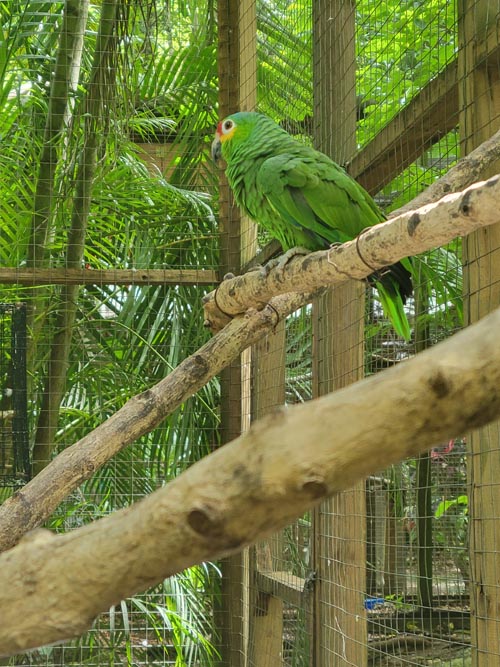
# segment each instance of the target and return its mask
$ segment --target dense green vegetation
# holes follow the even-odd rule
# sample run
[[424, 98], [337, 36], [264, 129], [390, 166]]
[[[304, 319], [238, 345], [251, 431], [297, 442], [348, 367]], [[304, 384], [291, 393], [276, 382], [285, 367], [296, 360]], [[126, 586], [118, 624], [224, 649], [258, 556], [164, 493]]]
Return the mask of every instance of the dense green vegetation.
[[[217, 117], [216, 0], [188, 0], [166, 3], [108, 0], [89, 5], [87, 22], [63, 13], [64, 2], [14, 1], [0, 4], [3, 39], [0, 43], [0, 170], [0, 263], [10, 267], [169, 268], [218, 267], [216, 174], [208, 159], [208, 149]], [[160, 379], [207, 339], [199, 303], [204, 289], [184, 286], [140, 287], [132, 285], [97, 285], [80, 289], [3, 285], [0, 301], [25, 301], [32, 305], [30, 321], [30, 425], [34, 458], [48, 458], [96, 426], [132, 396]], [[452, 58], [456, 49], [454, 7], [446, 0], [378, 3], [357, 2], [357, 95], [371, 102], [358, 126], [358, 144], [362, 146]], [[211, 612], [217, 596], [217, 569], [209, 565], [194, 568], [145, 595], [126, 602], [98, 621], [95, 632], [65, 651], [64, 664], [95, 664], [99, 651], [106, 650], [105, 663], [144, 661], [148, 650], [164, 650], [176, 665], [214, 664]], [[219, 386], [215, 379], [156, 429], [101, 470], [63, 505], [48, 524], [56, 530], [67, 530], [129, 504], [168, 481], [217, 444]], [[311, 10], [310, 0], [258, 0], [258, 107], [310, 141], [308, 124], [296, 126], [313, 114]], [[459, 249], [454, 247], [430, 254], [419, 264], [423, 282], [432, 280], [425, 314], [434, 341], [460, 324]], [[453, 135], [430, 150], [383, 191], [389, 208], [408, 200], [444, 171], [458, 153]], [[308, 313], [290, 319], [288, 351], [287, 399], [292, 402], [310, 397], [310, 345]], [[152, 166], [142, 144], [168, 144], [170, 163], [165, 171]], [[373, 372], [369, 359], [379, 355], [384, 323], [369, 323], [367, 372]], [[60, 394], [47, 395], [50, 366], [67, 378]], [[154, 630], [150, 648], [134, 643], [134, 635], [147, 625]], [[52, 648], [29, 659], [42, 662], [61, 659], [61, 648]], [[59, 414], [46, 447], [47, 416]], [[86, 3], [67, 0], [67, 7], [82, 10]], [[73, 71], [67, 71], [69, 53], [73, 59]]]

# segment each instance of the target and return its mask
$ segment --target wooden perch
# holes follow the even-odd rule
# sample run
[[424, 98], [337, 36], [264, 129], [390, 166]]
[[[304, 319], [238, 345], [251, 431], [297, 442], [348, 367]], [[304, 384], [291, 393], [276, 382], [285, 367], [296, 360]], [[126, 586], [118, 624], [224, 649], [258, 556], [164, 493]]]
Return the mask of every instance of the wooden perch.
[[[165, 487], [128, 508], [59, 537], [41, 529], [30, 534], [15, 547], [0, 556], [0, 654], [8, 655], [51, 642], [67, 639], [85, 631], [99, 612], [191, 565], [227, 555], [278, 530], [324, 498], [345, 489], [368, 475], [471, 429], [481, 426], [500, 416], [500, 309], [476, 324], [405, 363], [322, 398], [279, 411], [255, 423], [246, 434], [198, 462]], [[142, 398], [143, 416], [155, 407], [152, 393]]]
[[[218, 292], [217, 301], [224, 304], [224, 310], [247, 310], [245, 317], [236, 319], [196, 353], [184, 361], [168, 376], [150, 389], [131, 399], [114, 415], [92, 432], [62, 452], [30, 482], [0, 506], [0, 551], [13, 547], [25, 532], [40, 525], [48, 518], [63, 499], [122, 449], [157, 426], [161, 421], [248, 347], [272, 330], [277, 321], [308, 302], [322, 289], [305, 293], [291, 290], [313, 288], [347, 280], [341, 271], [360, 278], [370, 271], [361, 261], [354, 241], [332, 251], [315, 253], [292, 262], [282, 271], [271, 271], [266, 279], [256, 271], [223, 283]], [[413, 245], [418, 244], [420, 249], [433, 247], [462, 233], [499, 220], [499, 177], [495, 176], [485, 183], [476, 184], [463, 193], [448, 195], [442, 201], [370, 229], [362, 235], [360, 246], [364, 259], [374, 266], [381, 266], [411, 252]], [[212, 292], [206, 305], [209, 320], [215, 328], [228, 320], [215, 306]], [[252, 302], [262, 308], [267, 300], [270, 306], [259, 312], [248, 307]], [[395, 252], [391, 244], [398, 239], [402, 241]], [[288, 292], [273, 298], [271, 290]]]
[[[416, 209], [435, 202], [450, 193], [457, 192], [466, 188], [474, 183], [484, 179], [485, 173], [494, 171], [493, 166], [500, 158], [500, 129], [467, 155], [462, 158], [443, 175], [412, 200], [389, 215], [389, 219], [395, 218], [403, 213]], [[245, 270], [264, 263], [281, 252], [281, 246], [277, 241], [273, 240], [264, 247], [244, 268]], [[359, 174], [359, 170], [354, 163], [368, 165], [370, 160], [365, 159], [366, 153], [371, 150], [369, 143], [354, 158], [348, 171], [357, 181]], [[373, 191], [368, 187], [370, 194], [375, 195], [377, 190]], [[361, 183], [365, 188], [367, 184], [361, 179]], [[391, 160], [391, 156], [386, 156], [386, 160]], [[388, 124], [392, 125], [396, 118]], [[430, 97], [435, 97], [433, 92]], [[388, 134], [392, 134], [389, 130]]]
[[459, 236], [468, 234], [479, 228], [500, 222], [500, 175], [496, 175], [488, 180], [474, 184], [464, 191], [447, 195], [437, 202], [403, 214], [367, 229], [356, 239], [329, 250], [312, 253], [292, 260], [282, 269], [275, 268], [268, 273], [264, 271], [252, 271], [240, 276], [223, 281], [217, 289], [203, 298], [206, 324], [213, 331], [217, 331], [229, 321], [230, 317], [242, 313], [248, 308], [258, 308], [267, 303], [272, 296], [289, 292], [304, 291], [313, 292], [319, 288], [342, 283], [351, 278], [362, 279], [373, 273], [374, 269], [385, 267], [399, 260], [445, 244]]

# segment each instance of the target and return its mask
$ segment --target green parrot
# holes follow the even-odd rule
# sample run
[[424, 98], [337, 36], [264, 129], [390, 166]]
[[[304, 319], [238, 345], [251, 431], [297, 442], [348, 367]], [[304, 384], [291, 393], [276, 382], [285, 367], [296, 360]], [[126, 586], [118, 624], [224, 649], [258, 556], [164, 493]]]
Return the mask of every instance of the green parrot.
[[[363, 230], [384, 220], [384, 216], [367, 192], [338, 165], [324, 154], [297, 141], [267, 116], [254, 112], [237, 112], [219, 122], [212, 146], [212, 157], [217, 162], [221, 157], [227, 162], [226, 175], [237, 204], [251, 218], [280, 242], [284, 251], [301, 252], [325, 249], [336, 243], [342, 243], [353, 239]], [[383, 309], [399, 335], [409, 341], [411, 335], [410, 328], [403, 306], [412, 291], [411, 275], [407, 267], [399, 263], [371, 275], [369, 280], [377, 289]]]

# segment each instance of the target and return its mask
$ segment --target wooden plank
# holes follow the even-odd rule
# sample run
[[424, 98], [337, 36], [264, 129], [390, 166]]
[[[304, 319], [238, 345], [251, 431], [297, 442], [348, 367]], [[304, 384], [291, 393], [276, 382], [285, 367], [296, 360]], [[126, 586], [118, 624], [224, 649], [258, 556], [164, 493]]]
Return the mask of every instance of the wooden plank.
[[373, 139], [348, 162], [347, 171], [372, 195], [377, 193], [413, 162], [426, 150], [458, 125], [458, 97], [457, 60], [451, 63], [436, 77], [429, 82]]
[[[494, 422], [483, 429], [474, 432], [466, 439], [470, 455], [468, 459], [469, 497], [470, 571], [472, 663], [475, 667], [486, 667], [497, 661], [500, 654], [500, 584], [500, 422]], [[461, 146], [463, 154], [468, 153], [500, 128], [500, 79], [497, 16], [489, 0], [479, 0], [471, 4], [463, 0], [459, 4], [459, 43], [463, 45], [459, 53]], [[470, 325], [500, 305], [500, 224], [468, 235], [464, 241], [464, 300], [465, 322]], [[486, 178], [500, 169], [499, 161], [483, 176]]]
[[[253, 667], [278, 667], [283, 664], [283, 600], [279, 595], [275, 595], [271, 586], [262, 587], [261, 583], [266, 583], [267, 579], [262, 579], [261, 569], [265, 568], [272, 576], [272, 568], [283, 559], [283, 533], [280, 532], [264, 543], [259, 543], [252, 552], [251, 567], [251, 579], [253, 586], [251, 597], [249, 664]], [[252, 420], [260, 419], [285, 403], [285, 321], [280, 321], [274, 332], [257, 343], [252, 349], [253, 382], [252, 401]]]
[[305, 579], [294, 575], [286, 571], [276, 571], [271, 570], [267, 571], [258, 571], [255, 575], [255, 585], [259, 592], [269, 594], [300, 609], [303, 604], [306, 581]]
[[38, 269], [7, 267], [0, 267], [0, 284], [15, 284], [32, 286], [56, 284], [105, 285], [160, 285], [164, 284], [211, 285], [218, 283], [218, 276], [216, 270], [176, 269], [109, 269], [105, 270], [91, 269], [74, 269], [62, 267], [43, 269]]
[[[321, 504], [313, 513], [313, 566], [316, 571], [313, 606], [314, 616], [313, 646], [310, 661], [315, 667], [365, 665], [367, 657], [367, 636], [363, 603], [366, 567], [364, 482]], [[315, 146], [341, 164], [355, 151], [356, 117], [355, 74], [355, 4], [348, 0], [329, 0], [313, 3], [314, 85]], [[363, 375], [364, 286], [358, 282], [350, 281], [313, 302], [313, 362], [314, 394], [320, 395], [349, 384]]]
[[255, 615], [253, 621], [252, 648], [251, 660], [249, 664], [253, 667], [278, 667], [283, 664], [282, 653], [283, 655], [283, 601], [276, 597], [265, 594], [260, 594], [255, 609]]
[[[286, 337], [285, 320], [278, 323], [273, 332], [258, 342], [252, 349], [252, 421], [260, 419], [285, 404], [285, 361]], [[264, 544], [256, 545], [259, 553], [256, 560], [263, 561], [263, 551], [268, 552], [270, 567], [280, 567], [283, 560], [283, 530], [279, 533], [274, 535]]]
[[395, 495], [397, 492], [389, 488], [387, 492], [387, 499], [386, 510], [384, 564], [383, 568], [384, 584], [383, 588], [384, 596], [396, 596], [404, 595], [406, 591], [406, 554], [405, 535], [398, 505]]

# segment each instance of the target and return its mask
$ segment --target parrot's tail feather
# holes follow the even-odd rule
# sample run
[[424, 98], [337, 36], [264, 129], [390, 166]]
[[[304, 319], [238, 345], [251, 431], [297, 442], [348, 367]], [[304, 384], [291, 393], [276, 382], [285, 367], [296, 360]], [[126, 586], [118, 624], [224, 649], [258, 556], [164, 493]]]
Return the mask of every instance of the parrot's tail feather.
[[[391, 322], [397, 334], [407, 341], [411, 339], [411, 330], [404, 308], [406, 296], [403, 296], [400, 290], [400, 284], [397, 280], [392, 278], [390, 272], [383, 277], [383, 281], [375, 279], [374, 283], [379, 295], [380, 301], [385, 314]], [[407, 295], [411, 294], [411, 290]]]
[[[406, 303], [406, 299], [413, 293], [413, 287], [410, 272], [402, 262], [399, 262], [388, 267], [387, 274], [377, 278], [381, 282], [384, 284], [389, 292], [396, 291], [400, 294], [403, 304]], [[407, 262], [410, 260], [404, 260]]]

